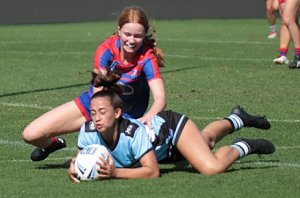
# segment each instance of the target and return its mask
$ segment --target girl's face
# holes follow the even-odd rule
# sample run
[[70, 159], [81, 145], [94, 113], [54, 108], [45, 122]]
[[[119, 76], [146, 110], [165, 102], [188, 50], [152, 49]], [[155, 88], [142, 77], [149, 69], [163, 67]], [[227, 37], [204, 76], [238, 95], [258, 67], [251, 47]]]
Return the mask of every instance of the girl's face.
[[91, 102], [90, 106], [91, 110], [91, 116], [97, 130], [102, 133], [109, 132], [112, 130], [114, 130], [117, 122], [117, 120], [121, 115], [121, 110], [120, 108], [114, 109], [114, 108], [111, 103], [109, 97], [97, 97], [99, 98], [94, 98]]
[[124, 52], [129, 53], [136, 53], [137, 51], [141, 46], [145, 37], [145, 30], [143, 26], [141, 24], [137, 23], [126, 23], [120, 28], [119, 26], [118, 30], [121, 40], [121, 50], [124, 50]]

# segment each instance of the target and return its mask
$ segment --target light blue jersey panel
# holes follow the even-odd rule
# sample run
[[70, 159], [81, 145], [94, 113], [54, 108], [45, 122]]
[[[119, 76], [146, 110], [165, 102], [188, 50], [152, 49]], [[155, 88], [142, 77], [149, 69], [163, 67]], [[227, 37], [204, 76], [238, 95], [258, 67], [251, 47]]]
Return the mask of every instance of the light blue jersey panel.
[[[173, 137], [173, 132], [171, 129], [167, 129], [168, 131], [167, 130], [168, 135], [164, 138], [164, 142], [162, 142], [162, 144], [156, 146], [155, 149], [155, 154], [158, 161], [165, 159], [167, 157], [168, 157], [170, 145], [170, 141], [172, 141]], [[154, 116], [153, 116], [151, 124], [152, 124], [152, 129], [155, 134], [156, 137], [158, 137], [161, 132], [162, 128], [161, 128], [164, 123], [166, 123], [166, 120], [156, 115]]]
[[92, 121], [87, 122], [81, 127], [78, 138], [78, 148], [81, 149], [89, 145], [94, 144], [99, 144], [103, 145], [107, 147], [110, 153], [113, 158], [115, 166], [119, 168], [130, 167], [137, 163], [142, 156], [152, 149], [152, 144], [149, 139], [146, 132], [144, 126], [137, 121], [133, 119], [128, 119], [129, 121], [125, 131], [121, 131], [119, 134], [119, 138], [117, 144], [112, 148], [109, 149], [101, 135], [101, 133], [96, 130], [94, 126]]

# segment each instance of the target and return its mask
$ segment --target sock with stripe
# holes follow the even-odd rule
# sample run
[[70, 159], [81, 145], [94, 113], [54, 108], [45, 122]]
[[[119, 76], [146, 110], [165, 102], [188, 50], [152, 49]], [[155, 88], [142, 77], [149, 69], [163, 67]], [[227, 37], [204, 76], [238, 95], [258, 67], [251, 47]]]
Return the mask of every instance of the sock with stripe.
[[270, 32], [276, 32], [277, 31], [277, 27], [276, 24], [274, 25], [269, 26], [270, 30]]
[[241, 118], [238, 116], [234, 114], [232, 114], [225, 118], [227, 120], [231, 123], [233, 130], [231, 132], [231, 133], [240, 129], [244, 126], [244, 124]]
[[240, 155], [240, 158], [242, 158], [250, 153], [251, 149], [250, 151], [250, 147], [247, 143], [243, 141], [238, 141], [240, 142], [237, 142], [230, 146], [238, 150]]
[[298, 56], [299, 58], [300, 54], [300, 48], [294, 48], [295, 57], [296, 56]]
[[288, 48], [279, 48], [279, 56], [287, 56], [288, 50]]

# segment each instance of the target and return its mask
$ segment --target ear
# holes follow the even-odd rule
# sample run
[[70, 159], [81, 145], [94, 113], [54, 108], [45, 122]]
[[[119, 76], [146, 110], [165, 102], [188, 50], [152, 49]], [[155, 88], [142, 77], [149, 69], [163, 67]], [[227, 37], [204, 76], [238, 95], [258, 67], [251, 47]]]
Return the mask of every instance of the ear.
[[120, 35], [121, 28], [122, 27], [118, 26], [118, 35]]
[[115, 118], [117, 119], [121, 117], [122, 113], [123, 113], [121, 108], [117, 108], [115, 111]]

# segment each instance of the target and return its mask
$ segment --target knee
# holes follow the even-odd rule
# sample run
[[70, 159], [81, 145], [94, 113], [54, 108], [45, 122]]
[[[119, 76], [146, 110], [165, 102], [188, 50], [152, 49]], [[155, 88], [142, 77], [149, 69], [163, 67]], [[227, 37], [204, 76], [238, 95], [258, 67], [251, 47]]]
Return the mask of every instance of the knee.
[[31, 144], [38, 140], [39, 138], [38, 134], [39, 134], [33, 127], [29, 126], [27, 126], [23, 131], [22, 136], [23, 140], [27, 143]]
[[215, 145], [216, 144], [215, 137], [212, 136], [210, 132], [204, 130], [203, 132], [202, 130], [202, 134], [203, 136], [205, 141], [209, 147], [210, 149], [214, 149], [213, 148]]
[[285, 15], [285, 13], [282, 17], [282, 23], [286, 25], [287, 26], [291, 25], [291, 24], [295, 23], [295, 19], [292, 19], [294, 18], [289, 15]]
[[273, 10], [269, 8], [268, 9], [267, 7], [266, 12], [267, 17], [272, 17], [273, 15]]
[[23, 131], [22, 136], [23, 140], [27, 143], [30, 143], [32, 140], [31, 129], [30, 131], [29, 127], [26, 127]]
[[224, 172], [224, 169], [219, 166], [215, 164], [210, 163], [206, 163], [201, 169], [199, 172], [204, 175], [208, 175], [207, 176], [219, 174]]

